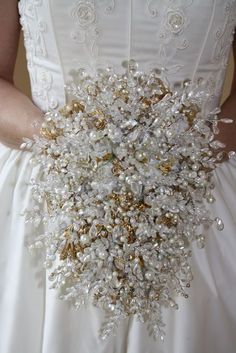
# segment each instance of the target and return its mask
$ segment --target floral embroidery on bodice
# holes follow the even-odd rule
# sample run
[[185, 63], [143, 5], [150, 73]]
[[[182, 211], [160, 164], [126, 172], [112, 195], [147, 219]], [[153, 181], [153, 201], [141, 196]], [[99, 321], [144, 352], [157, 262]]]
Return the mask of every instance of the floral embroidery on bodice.
[[164, 0], [19, 0], [20, 21], [23, 30], [33, 99], [38, 106], [45, 111], [49, 108], [53, 109], [64, 103], [66, 99], [64, 84], [75, 74], [76, 70], [83, 67], [92, 73], [100, 67], [112, 66], [118, 71], [122, 71], [128, 59], [135, 59], [138, 63], [141, 70], [148, 70], [154, 67], [164, 70], [170, 82], [175, 83], [185, 80], [205, 80], [207, 89], [211, 95], [211, 105], [215, 106], [219, 101], [236, 21], [236, 0]]
[[[158, 48], [158, 57], [161, 66], [168, 66], [168, 70], [175, 71], [180, 70], [184, 63], [180, 65], [174, 65], [171, 67], [167, 65], [168, 59], [173, 55], [175, 55], [175, 51], [185, 49], [190, 45], [188, 40], [186, 38], [186, 32], [190, 24], [189, 18], [186, 13], [187, 8], [193, 4], [193, 0], [188, 0], [182, 1], [176, 0], [178, 1], [167, 1], [166, 4], [161, 11], [150, 7], [152, 2], [147, 1], [149, 14], [152, 18], [155, 13], [155, 17], [160, 17], [158, 22], [157, 20], [156, 44]], [[171, 49], [173, 53], [167, 52], [168, 49]]]
[[[94, 1], [88, 0], [84, 1], [80, 0], [73, 5], [71, 12], [71, 16], [74, 23], [75, 29], [71, 31], [71, 37], [74, 42], [79, 44], [84, 42], [92, 56], [98, 56], [98, 43], [97, 43], [100, 31], [99, 32], [99, 28], [97, 16], [96, 9]], [[104, 6], [104, 12], [109, 13], [113, 10], [114, 6], [114, 1], [109, 1], [99, 0], [97, 3]]]

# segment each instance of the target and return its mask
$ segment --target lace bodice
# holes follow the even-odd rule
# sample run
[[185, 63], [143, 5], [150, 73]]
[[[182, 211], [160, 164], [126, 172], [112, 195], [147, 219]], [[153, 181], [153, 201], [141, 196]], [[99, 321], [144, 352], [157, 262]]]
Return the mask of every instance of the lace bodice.
[[135, 59], [139, 64], [140, 69], [147, 70], [154, 67], [164, 69], [170, 82], [175, 83], [189, 79], [194, 81], [205, 79], [207, 89], [210, 94], [210, 106], [218, 105], [236, 21], [236, 0], [82, 0], [19, 0], [20, 22], [23, 28], [28, 67], [30, 76], [33, 100], [42, 110], [53, 109], [64, 103], [66, 99], [64, 85], [76, 69], [83, 67], [93, 73], [98, 67], [113, 66], [118, 72], [122, 70], [128, 59]]

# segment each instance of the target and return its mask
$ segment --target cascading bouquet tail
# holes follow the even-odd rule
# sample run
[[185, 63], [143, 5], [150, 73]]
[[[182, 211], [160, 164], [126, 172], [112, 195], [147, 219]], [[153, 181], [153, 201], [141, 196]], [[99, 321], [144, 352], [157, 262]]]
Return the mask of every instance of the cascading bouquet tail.
[[[42, 247], [46, 249], [45, 265], [49, 270], [52, 287], [59, 291], [61, 299], [71, 301], [77, 308], [91, 299], [94, 305], [105, 310], [109, 317], [101, 328], [100, 337], [105, 338], [114, 332], [120, 320], [131, 315], [136, 315], [141, 322], [146, 322], [154, 337], [164, 337], [164, 324], [162, 320], [162, 307], [177, 308], [176, 297], [180, 295], [188, 297], [187, 290], [192, 279], [190, 262], [192, 242], [196, 242], [200, 248], [204, 246], [205, 236], [199, 233], [199, 227], [210, 227], [214, 222], [219, 230], [223, 230], [223, 222], [216, 215], [213, 219], [205, 206], [205, 201], [213, 202], [214, 181], [212, 172], [222, 157], [224, 145], [214, 139], [217, 129], [219, 109], [206, 114], [204, 108], [206, 92], [201, 84], [194, 86], [186, 81], [177, 89], [173, 89], [156, 69], [146, 73], [139, 71], [136, 62], [130, 61], [126, 73], [117, 74], [110, 68], [102, 69], [91, 77], [83, 68], [78, 70], [77, 82], [70, 82], [65, 89], [72, 98], [67, 105], [56, 111], [52, 110], [45, 114], [40, 137], [35, 137], [34, 141], [26, 141], [24, 146], [33, 149], [32, 163], [41, 167], [42, 174], [40, 180], [31, 180], [35, 207], [27, 212], [27, 221], [45, 224], [45, 233], [38, 236], [30, 246], [31, 250]], [[46, 200], [47, 206], [46, 212], [42, 206]], [[227, 123], [230, 119], [221, 119]]]

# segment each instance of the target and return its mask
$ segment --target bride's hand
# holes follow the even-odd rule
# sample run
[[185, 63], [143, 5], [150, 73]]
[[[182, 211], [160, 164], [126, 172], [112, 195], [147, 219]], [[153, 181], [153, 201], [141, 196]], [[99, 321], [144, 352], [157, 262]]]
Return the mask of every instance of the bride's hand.
[[34, 135], [39, 135], [41, 126], [43, 119], [43, 112], [39, 108], [34, 105], [32, 101], [21, 92], [12, 84], [0, 78], [0, 102], [1, 100], [0, 109], [0, 142], [5, 145], [11, 148], [15, 149], [19, 149], [22, 144], [24, 140], [22, 139], [27, 138], [32, 139]]
[[0, 142], [14, 149], [19, 149], [23, 141], [24, 137], [32, 138], [34, 134], [39, 134], [43, 113], [39, 108], [35, 106], [29, 98], [16, 88], [13, 81], [13, 77], [18, 45], [20, 29], [19, 18], [17, 7], [18, 0], [9, 0], [0, 2], [0, 21], [1, 25], [0, 38], [1, 47], [0, 54]]
[[0, 142], [6, 146], [13, 149], [21, 149], [21, 147], [24, 142], [24, 138], [32, 139], [33, 140], [34, 135], [40, 135], [40, 130], [42, 123], [42, 117], [38, 117], [34, 118], [32, 116], [30, 120], [29, 118], [28, 124], [24, 124], [20, 126], [16, 127], [14, 125], [10, 126], [7, 122], [5, 127], [3, 127], [1, 123], [0, 140]]

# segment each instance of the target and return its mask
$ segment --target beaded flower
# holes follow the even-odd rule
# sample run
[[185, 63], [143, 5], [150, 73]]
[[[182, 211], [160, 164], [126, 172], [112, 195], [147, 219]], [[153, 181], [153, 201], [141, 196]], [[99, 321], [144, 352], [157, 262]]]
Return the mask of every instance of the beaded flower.
[[[138, 64], [132, 59], [128, 64], [126, 72], [117, 74], [112, 68], [101, 69], [94, 75], [90, 75], [83, 69], [78, 70], [78, 82], [71, 81], [66, 87], [68, 94], [74, 98], [65, 106], [45, 113], [40, 137], [25, 143], [33, 152], [32, 162], [41, 167], [41, 178], [32, 180], [34, 207], [27, 212], [27, 219], [37, 225], [44, 222], [46, 231], [37, 237], [30, 246], [31, 250], [42, 247], [46, 250], [45, 265], [49, 270], [52, 287], [59, 291], [61, 299], [71, 302], [77, 308], [91, 300], [94, 305], [105, 310], [108, 316], [100, 332], [101, 337], [105, 338], [114, 332], [121, 319], [134, 314], [141, 322], [147, 323], [153, 337], [164, 337], [162, 308], [178, 308], [176, 297], [180, 295], [188, 298], [187, 290], [193, 278], [190, 263], [192, 242], [197, 242], [200, 248], [204, 246], [205, 238], [200, 229], [208, 227], [215, 223], [219, 230], [223, 230], [223, 222], [217, 217], [212, 217], [205, 206], [205, 201], [213, 202], [214, 181], [212, 172], [222, 157], [222, 144], [214, 139], [217, 127], [219, 108], [209, 113], [203, 111], [207, 93], [201, 85], [193, 85], [187, 81], [174, 89], [160, 72], [154, 69], [147, 73], [138, 70]], [[41, 206], [46, 200], [47, 210]]]

